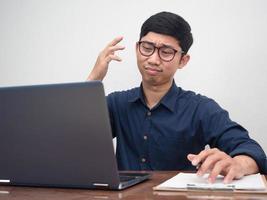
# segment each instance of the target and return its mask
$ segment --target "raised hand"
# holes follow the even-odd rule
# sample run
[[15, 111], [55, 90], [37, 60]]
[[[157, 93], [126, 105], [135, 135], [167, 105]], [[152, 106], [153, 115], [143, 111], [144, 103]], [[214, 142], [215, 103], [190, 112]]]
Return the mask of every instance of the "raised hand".
[[118, 44], [123, 38], [124, 37], [120, 36], [112, 40], [99, 54], [94, 67], [88, 77], [87, 80], [103, 80], [108, 70], [108, 66], [111, 60], [119, 61], [119, 63], [122, 59], [114, 53], [116, 52], [116, 51], [125, 49], [125, 47], [123, 46], [118, 45]]

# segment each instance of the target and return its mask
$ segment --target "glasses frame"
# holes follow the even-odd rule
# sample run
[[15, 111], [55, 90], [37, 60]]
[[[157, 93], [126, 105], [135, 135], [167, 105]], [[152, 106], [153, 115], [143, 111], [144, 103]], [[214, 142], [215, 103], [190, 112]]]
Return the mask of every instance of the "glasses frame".
[[[173, 60], [177, 52], [183, 54], [184, 54], [184, 51], [182, 50], [179, 51], [175, 49], [172, 47], [165, 45], [158, 47], [152, 42], [146, 41], [139, 41], [137, 43], [138, 45], [138, 49], [141, 55], [146, 56], [144, 57], [148, 57], [154, 54], [154, 53], [157, 48], [157, 52], [160, 59], [166, 62], [169, 62]], [[167, 60], [161, 57], [160, 53], [160, 49], [162, 49], [163, 48], [169, 48], [173, 50], [174, 51], [173, 56], [171, 59], [167, 59]], [[144, 54], [141, 50], [141, 45], [142, 43], [146, 43], [152, 45], [153, 47], [153, 51], [149, 54]]]

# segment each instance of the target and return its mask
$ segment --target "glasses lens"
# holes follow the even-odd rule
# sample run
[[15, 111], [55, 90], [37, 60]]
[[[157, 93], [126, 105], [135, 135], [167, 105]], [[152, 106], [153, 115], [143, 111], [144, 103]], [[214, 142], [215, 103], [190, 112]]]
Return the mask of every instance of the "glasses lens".
[[147, 56], [149, 56], [153, 54], [155, 49], [154, 45], [148, 42], [140, 42], [139, 45], [139, 49], [141, 54]]
[[140, 41], [139, 44], [139, 49], [140, 53], [144, 56], [150, 56], [154, 53], [156, 48], [158, 49], [158, 53], [160, 58], [164, 61], [168, 61], [167, 62], [171, 61], [174, 57], [177, 51], [178, 50], [176, 50], [172, 48], [167, 46], [155, 47], [155, 45], [153, 43], [145, 41]]
[[173, 59], [175, 55], [175, 50], [171, 48], [167, 47], [161, 47], [159, 50], [159, 55], [161, 59], [165, 61], [169, 61]]

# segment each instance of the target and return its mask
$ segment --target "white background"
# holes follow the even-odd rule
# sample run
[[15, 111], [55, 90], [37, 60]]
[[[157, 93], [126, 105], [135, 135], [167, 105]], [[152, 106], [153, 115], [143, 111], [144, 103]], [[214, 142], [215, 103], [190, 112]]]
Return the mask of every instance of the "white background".
[[127, 47], [124, 51], [119, 53], [124, 62], [119, 63], [113, 62], [110, 66], [108, 74], [104, 81], [106, 93], [118, 90], [125, 90], [139, 85], [141, 78], [137, 69], [135, 55], [135, 43], [138, 39], [141, 25], [148, 17], [160, 11], [169, 11], [174, 12], [182, 16], [190, 23], [194, 38], [194, 43], [189, 53], [192, 58], [185, 68], [177, 72], [175, 78], [177, 85], [187, 90], [192, 90], [215, 99], [221, 106], [230, 112], [230, 117], [248, 129], [252, 138], [256, 139], [267, 152], [267, 105], [267, 61], [267, 1], [263, 0], [160, 0], [137, 1], [115, 0], [111, 1], [83, 0], [0, 0], [0, 87], [6, 86], [36, 84], [68, 82], [84, 81], [92, 68], [99, 53], [110, 40], [119, 35], [125, 36], [122, 44]]

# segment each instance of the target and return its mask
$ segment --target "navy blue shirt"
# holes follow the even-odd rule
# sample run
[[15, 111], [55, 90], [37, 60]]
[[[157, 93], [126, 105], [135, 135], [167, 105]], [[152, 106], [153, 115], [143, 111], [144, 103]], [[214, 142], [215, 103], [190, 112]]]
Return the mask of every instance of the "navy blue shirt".
[[145, 102], [142, 86], [127, 91], [115, 92], [108, 95], [107, 100], [110, 116], [113, 136], [117, 138], [117, 148], [116, 153], [119, 170], [193, 170], [195, 169], [187, 159], [189, 153], [197, 154], [204, 149], [205, 145], [209, 144], [211, 148], [217, 148], [232, 156], [243, 154], [251, 156], [258, 164], [261, 173], [266, 173], [267, 165], [266, 156], [259, 144], [250, 138], [247, 131], [241, 126], [229, 118], [228, 112], [221, 108], [214, 100], [190, 91], [185, 91], [179, 87], [173, 82], [172, 87], [156, 106], [151, 109], [148, 108]]

